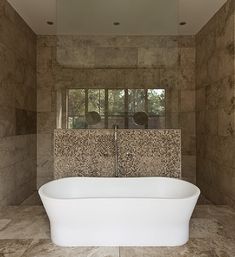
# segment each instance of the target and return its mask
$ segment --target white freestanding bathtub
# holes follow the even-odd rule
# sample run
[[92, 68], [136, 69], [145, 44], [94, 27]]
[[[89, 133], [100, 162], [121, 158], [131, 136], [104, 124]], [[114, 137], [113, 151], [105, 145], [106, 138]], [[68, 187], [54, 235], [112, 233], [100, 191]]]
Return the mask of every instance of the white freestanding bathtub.
[[44, 185], [39, 189], [39, 193], [49, 218], [50, 222], [52, 240], [56, 245], [63, 246], [176, 246], [185, 244], [189, 238], [189, 222], [193, 211], [200, 193], [200, 191], [195, 185], [181, 180], [170, 178], [151, 177], [147, 178], [83, 178], [73, 177], [53, 181]]

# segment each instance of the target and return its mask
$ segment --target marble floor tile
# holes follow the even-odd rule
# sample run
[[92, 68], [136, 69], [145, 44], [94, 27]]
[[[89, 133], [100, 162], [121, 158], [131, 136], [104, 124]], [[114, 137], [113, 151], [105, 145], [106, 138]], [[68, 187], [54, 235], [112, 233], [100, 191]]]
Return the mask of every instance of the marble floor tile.
[[6, 226], [12, 221], [9, 219], [0, 219], [0, 231], [6, 228]]
[[201, 194], [199, 197], [198, 202], [198, 204], [203, 205], [208, 205], [212, 204], [210, 201]]
[[[207, 225], [210, 226], [210, 230], [212, 225], [211, 223], [213, 219], [217, 224], [218, 225], [217, 229], [217, 235], [222, 236], [225, 238], [227, 238], [235, 240], [235, 210], [231, 208], [226, 206], [204, 205], [198, 205], [193, 214], [192, 222], [197, 219], [202, 220], [200, 219], [205, 219], [210, 220], [210, 224], [209, 225], [209, 221]], [[200, 227], [200, 223], [199, 225], [195, 224], [194, 229], [195, 227], [199, 229]]]
[[221, 232], [223, 228], [222, 224], [219, 223], [218, 220], [217, 220], [213, 218], [210, 219], [206, 218], [193, 218], [190, 223], [190, 238], [209, 238], [213, 236], [217, 235]]
[[0, 231], [0, 239], [49, 239], [49, 226], [48, 219], [44, 210], [42, 206], [19, 206], [17, 207], [8, 207], [4, 209], [0, 210], [0, 219], [11, 219], [11, 223], [4, 229]]
[[26, 250], [30, 245], [32, 242], [32, 240], [0, 240], [0, 256], [3, 257], [23, 257]]
[[117, 247], [71, 247], [67, 248], [55, 246], [50, 240], [38, 240], [33, 243], [27, 250], [24, 254], [24, 257], [119, 257], [119, 248]]
[[228, 247], [227, 246], [217, 242], [212, 239], [191, 239], [187, 244], [179, 247], [123, 247], [120, 248], [120, 257], [234, 257], [235, 252], [232, 246]]

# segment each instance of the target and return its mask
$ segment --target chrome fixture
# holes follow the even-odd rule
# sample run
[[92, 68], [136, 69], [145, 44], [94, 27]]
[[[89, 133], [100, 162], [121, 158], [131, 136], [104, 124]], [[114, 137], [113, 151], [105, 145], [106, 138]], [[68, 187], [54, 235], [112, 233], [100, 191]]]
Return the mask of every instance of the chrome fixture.
[[114, 139], [115, 155], [115, 177], [119, 177], [119, 156], [118, 141], [118, 125], [115, 124], [113, 127], [114, 129]]

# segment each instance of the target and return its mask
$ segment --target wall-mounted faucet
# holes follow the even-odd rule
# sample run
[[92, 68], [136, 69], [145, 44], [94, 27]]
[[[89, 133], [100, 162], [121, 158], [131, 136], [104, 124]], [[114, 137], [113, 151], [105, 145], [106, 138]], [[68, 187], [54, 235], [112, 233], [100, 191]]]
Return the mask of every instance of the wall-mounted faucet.
[[119, 156], [118, 141], [118, 125], [115, 124], [113, 127], [114, 129], [114, 140], [115, 156], [115, 177], [119, 177], [120, 173], [119, 175]]

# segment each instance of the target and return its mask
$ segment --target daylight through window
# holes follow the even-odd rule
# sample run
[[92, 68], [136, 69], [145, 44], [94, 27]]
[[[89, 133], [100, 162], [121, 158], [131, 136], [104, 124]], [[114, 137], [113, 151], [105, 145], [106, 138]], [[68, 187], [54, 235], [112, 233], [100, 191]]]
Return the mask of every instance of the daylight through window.
[[67, 94], [67, 127], [71, 129], [100, 128], [111, 128], [115, 125], [117, 125], [121, 128], [165, 128], [165, 89], [68, 89]]

